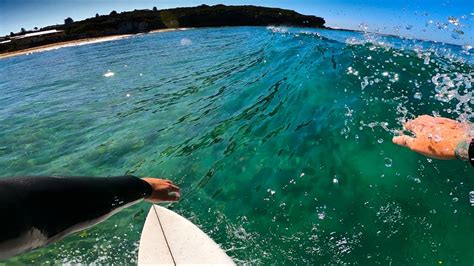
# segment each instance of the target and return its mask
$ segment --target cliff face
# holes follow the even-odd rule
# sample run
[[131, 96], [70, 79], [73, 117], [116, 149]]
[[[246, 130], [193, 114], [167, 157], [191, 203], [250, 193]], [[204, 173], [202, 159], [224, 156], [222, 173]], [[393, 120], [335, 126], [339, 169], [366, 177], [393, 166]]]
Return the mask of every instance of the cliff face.
[[175, 18], [180, 27], [208, 27], [231, 26], [265, 26], [272, 25], [276, 26], [280, 25], [308, 27], [324, 27], [324, 19], [314, 16], [308, 16], [302, 15], [294, 11], [275, 8], [270, 8], [251, 6], [227, 6], [223, 5], [209, 6], [204, 6], [206, 5], [193, 8], [180, 8], [160, 11], [163, 13]]
[[[294, 11], [275, 8], [271, 8], [252, 6], [232, 6], [218, 5], [212, 6], [202, 5], [196, 7], [178, 8], [163, 10], [137, 10], [130, 12], [125, 12], [118, 14], [114, 11], [109, 15], [99, 16], [81, 21], [69, 23], [64, 25], [52, 26], [41, 29], [46, 30], [52, 29], [63, 30], [65, 34], [60, 41], [66, 41], [71, 40], [120, 34], [130, 34], [144, 32], [159, 29], [185, 27], [210, 27], [233, 26], [267, 26], [271, 25], [278, 26], [282, 25], [287, 26], [309, 27], [316, 28], [324, 28], [325, 19], [319, 17], [302, 15]], [[0, 52], [13, 51], [32, 47], [52, 43], [49, 41], [35, 42], [31, 43], [27, 46], [14, 44], [13, 40], [9, 45], [0, 45]]]
[[57, 28], [64, 30], [69, 37], [76, 36], [100, 36], [116, 34], [124, 34], [144, 32], [159, 29], [185, 27], [209, 27], [232, 26], [259, 26], [278, 25], [307, 27], [324, 28], [324, 19], [314, 16], [305, 16], [290, 10], [251, 6], [227, 6], [223, 5], [209, 6], [203, 5], [198, 7], [180, 8], [154, 11], [148, 10], [137, 10], [135, 11], [96, 17], [77, 22], [67, 25], [63, 25]]

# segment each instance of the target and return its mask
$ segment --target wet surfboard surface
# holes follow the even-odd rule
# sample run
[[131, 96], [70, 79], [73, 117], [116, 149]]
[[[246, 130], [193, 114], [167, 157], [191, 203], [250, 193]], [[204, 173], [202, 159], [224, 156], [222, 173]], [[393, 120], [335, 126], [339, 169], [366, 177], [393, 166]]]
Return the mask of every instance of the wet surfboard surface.
[[157, 205], [153, 205], [150, 209], [143, 228], [141, 236], [138, 257], [138, 264], [165, 264], [169, 265], [190, 264], [220, 264], [235, 265], [232, 259], [206, 234], [190, 221], [172, 211]]

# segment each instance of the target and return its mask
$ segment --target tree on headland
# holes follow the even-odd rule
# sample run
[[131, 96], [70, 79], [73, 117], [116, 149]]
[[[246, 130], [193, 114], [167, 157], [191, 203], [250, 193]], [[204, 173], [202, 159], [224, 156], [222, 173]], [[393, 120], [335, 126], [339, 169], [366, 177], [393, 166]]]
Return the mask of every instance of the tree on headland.
[[111, 15], [117, 15], [117, 13], [114, 9], [110, 14]]
[[34, 30], [37, 31], [38, 29], [38, 27], [34, 27]]
[[21, 28], [20, 32], [23, 33], [27, 32], [26, 31], [25, 28]]
[[153, 9], [152, 10], [156, 12], [157, 10], [158, 12], [157, 7], [153, 7]]
[[10, 35], [11, 37], [15, 35], [14, 34], [13, 32], [10, 32]]
[[100, 16], [97, 12], [95, 16], [97, 18]]
[[69, 17], [64, 20], [64, 24], [67, 25], [72, 24], [74, 22], [72, 18]]

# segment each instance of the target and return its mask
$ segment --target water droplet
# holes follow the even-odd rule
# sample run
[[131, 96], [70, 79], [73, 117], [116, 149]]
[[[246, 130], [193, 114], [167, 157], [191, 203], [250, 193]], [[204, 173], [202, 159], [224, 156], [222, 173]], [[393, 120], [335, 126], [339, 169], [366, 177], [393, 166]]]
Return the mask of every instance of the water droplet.
[[464, 32], [462, 30], [458, 29], [454, 29], [451, 34], [451, 37], [454, 39], [461, 39], [464, 34]]
[[463, 45], [463, 52], [467, 54], [469, 54], [471, 49], [474, 47], [470, 45], [465, 44], [467, 45]]
[[413, 97], [416, 99], [421, 100], [422, 98], [422, 93], [420, 92], [416, 92]]
[[448, 18], [448, 22], [456, 26], [459, 26], [459, 21], [456, 17], [450, 16]]
[[333, 181], [334, 184], [338, 184], [339, 182], [340, 181], [336, 178], [334, 178]]
[[362, 31], [367, 31], [368, 29], [368, 25], [365, 23], [361, 23], [360, 22], [359, 27]]
[[180, 42], [180, 44], [184, 46], [188, 46], [192, 44], [192, 41], [190, 39], [186, 38], [182, 38]]
[[447, 23], [443, 23], [439, 22], [437, 23], [436, 24], [437, 28], [441, 30], [446, 29], [448, 28], [448, 24]]
[[102, 75], [105, 77], [110, 77], [114, 76], [115, 73], [110, 71], [109, 69], [105, 74]]
[[376, 141], [380, 144], [381, 144], [385, 141], [383, 139], [379, 139]]
[[386, 168], [387, 167], [391, 167], [392, 165], [392, 159], [386, 157], [384, 160]]
[[318, 219], [323, 220], [325, 217], [325, 213], [323, 212], [319, 212], [318, 215]]
[[460, 200], [456, 197], [455, 197], [453, 198], [452, 199], [453, 202], [457, 202]]

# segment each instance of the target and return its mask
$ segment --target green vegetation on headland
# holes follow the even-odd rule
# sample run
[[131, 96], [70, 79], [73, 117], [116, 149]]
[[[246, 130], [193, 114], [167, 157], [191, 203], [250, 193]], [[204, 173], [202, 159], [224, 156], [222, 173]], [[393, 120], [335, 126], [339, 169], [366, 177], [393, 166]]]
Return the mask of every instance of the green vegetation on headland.
[[[45, 27], [40, 29], [37, 35], [33, 34], [37, 31], [27, 31], [23, 29], [20, 33], [13, 33], [0, 39], [0, 52], [11, 52], [54, 43], [89, 38], [126, 34], [132, 34], [148, 32], [154, 30], [173, 28], [187, 28], [233, 26], [289, 26], [319, 28], [324, 28], [325, 20], [320, 17], [303, 15], [291, 10], [252, 6], [233, 6], [217, 5], [213, 6], [201, 5], [202, 6], [158, 10], [154, 8], [150, 10], [138, 10], [120, 13], [113, 11], [108, 15], [96, 15], [95, 17], [75, 22], [70, 18], [65, 19], [65, 24]], [[49, 31], [42, 34], [41, 31]]]

